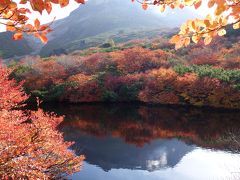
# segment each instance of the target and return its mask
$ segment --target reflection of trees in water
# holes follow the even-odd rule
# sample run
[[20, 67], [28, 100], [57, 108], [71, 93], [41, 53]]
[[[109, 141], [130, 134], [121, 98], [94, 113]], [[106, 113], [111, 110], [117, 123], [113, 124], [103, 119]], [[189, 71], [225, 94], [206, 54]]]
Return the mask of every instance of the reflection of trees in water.
[[240, 151], [240, 131], [236, 129], [232, 129], [234, 130], [229, 130], [220, 137], [218, 138], [218, 142], [225, 144], [228, 144], [229, 147], [228, 148], [233, 151], [238, 152]]
[[[195, 109], [179, 107], [178, 108], [168, 107], [152, 107], [129, 105], [84, 105], [82, 106], [68, 106], [68, 108], [64, 107], [57, 107], [58, 111], [66, 115], [66, 120], [63, 126], [71, 126], [78, 129], [84, 133], [96, 136], [105, 136], [109, 134], [114, 137], [119, 137], [123, 139], [128, 143], [134, 144], [138, 146], [142, 146], [147, 143], [151, 142], [153, 139], [162, 138], [170, 138], [177, 137], [187, 142], [196, 144], [200, 146], [211, 148], [235, 150], [239, 148], [239, 135], [240, 121], [238, 120], [240, 116], [240, 112], [229, 111], [225, 112], [221, 111], [202, 109]], [[231, 132], [231, 136], [227, 135]]]
[[113, 168], [141, 169], [152, 171], [164, 168], [176, 166], [183, 157], [195, 148], [194, 144], [204, 147], [231, 150], [235, 150], [238, 148], [236, 143], [227, 136], [230, 131], [233, 135], [238, 136], [237, 132], [240, 126], [238, 119], [240, 112], [219, 112], [211, 110], [201, 109], [160, 107], [152, 107], [124, 104], [126, 105], [71, 105], [62, 107], [57, 105], [46, 107], [49, 110], [57, 112], [59, 114], [65, 114], [66, 117], [60, 128], [64, 132], [64, 136], [67, 141], [73, 141], [77, 142], [71, 147], [79, 154], [84, 154], [88, 163], [96, 165], [107, 171]]

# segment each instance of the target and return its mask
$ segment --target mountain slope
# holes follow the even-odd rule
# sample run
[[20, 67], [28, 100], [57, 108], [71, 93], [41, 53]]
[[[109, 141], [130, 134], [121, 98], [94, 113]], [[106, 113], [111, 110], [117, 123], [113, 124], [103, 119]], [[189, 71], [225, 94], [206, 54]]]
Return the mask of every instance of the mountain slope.
[[0, 43], [1, 41], [0, 50], [0, 57], [4, 58], [8, 58], [16, 56], [21, 56], [29, 54], [33, 52], [33, 50], [26, 40], [25, 39], [18, 41], [13, 41], [12, 38], [13, 33], [9, 32], [2, 32], [4, 33], [0, 33]]
[[81, 6], [70, 14], [70, 16], [62, 20], [55, 22], [54, 27], [54, 31], [49, 38], [50, 40], [48, 44], [42, 48], [41, 55], [46, 56], [50, 55], [53, 50], [59, 49], [63, 49], [71, 51], [84, 48], [83, 42], [92, 41], [87, 38], [101, 35], [103, 37], [99, 41], [104, 41], [112, 35], [117, 33], [123, 30], [129, 32], [139, 30], [145, 30], [176, 27], [184, 21], [189, 18], [191, 13], [186, 11], [179, 14], [181, 11], [174, 14], [166, 12], [167, 17], [159, 15], [159, 14], [152, 10], [146, 11], [142, 10], [141, 6], [137, 3], [133, 3], [129, 0], [121, 1], [123, 0], [92, 0]]

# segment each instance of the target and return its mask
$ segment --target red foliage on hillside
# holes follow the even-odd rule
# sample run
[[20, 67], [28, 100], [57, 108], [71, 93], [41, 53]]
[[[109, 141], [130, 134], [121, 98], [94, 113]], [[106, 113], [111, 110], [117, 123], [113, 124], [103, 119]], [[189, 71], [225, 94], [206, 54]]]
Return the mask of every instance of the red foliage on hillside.
[[25, 87], [30, 92], [34, 92], [34, 95], [43, 98], [43, 100], [51, 100], [75, 102], [127, 101], [141, 101], [147, 103], [174, 104], [183, 104], [201, 106], [208, 106], [232, 108], [240, 108], [240, 90], [240, 69], [238, 44], [233, 44], [230, 49], [223, 39], [219, 39], [214, 41], [211, 46], [206, 47], [201, 43], [176, 51], [171, 49], [162, 50], [157, 48], [161, 46], [161, 41], [153, 40], [152, 44], [147, 44], [150, 48], [145, 48], [137, 46], [129, 48], [121, 47], [117, 50], [113, 50], [109, 52], [104, 49], [91, 49], [80, 52], [78, 56], [76, 52], [72, 55], [53, 57], [39, 61], [35, 64], [22, 64], [15, 69], [15, 78], [25, 80]]

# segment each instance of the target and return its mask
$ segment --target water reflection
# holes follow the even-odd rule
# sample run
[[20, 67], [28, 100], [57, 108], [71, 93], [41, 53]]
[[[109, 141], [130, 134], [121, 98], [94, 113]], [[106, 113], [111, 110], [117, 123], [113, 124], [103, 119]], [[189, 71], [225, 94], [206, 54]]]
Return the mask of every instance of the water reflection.
[[48, 106], [47, 109], [66, 115], [65, 121], [60, 127], [64, 134], [66, 140], [77, 142], [71, 147], [79, 154], [84, 154], [86, 158], [85, 166], [81, 172], [73, 176], [74, 179], [170, 179], [197, 179], [222, 178], [235, 179], [240, 177], [240, 154], [238, 152], [240, 146], [239, 135], [240, 123], [239, 118], [240, 112], [224, 112], [218, 111], [180, 108], [160, 107], [151, 107], [132, 105], [94, 105], [73, 106], [63, 107], [54, 105], [54, 107]]

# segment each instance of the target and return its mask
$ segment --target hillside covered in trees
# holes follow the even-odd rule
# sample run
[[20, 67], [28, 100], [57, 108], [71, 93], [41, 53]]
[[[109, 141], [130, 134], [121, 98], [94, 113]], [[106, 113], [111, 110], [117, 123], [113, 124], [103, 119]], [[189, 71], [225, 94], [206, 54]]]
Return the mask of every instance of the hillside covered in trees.
[[236, 43], [233, 43], [231, 38], [218, 38], [210, 46], [204, 46], [203, 42], [196, 45], [191, 45], [187, 48], [181, 49], [176, 51], [166, 37], [146, 40], [135, 40], [124, 43], [115, 44], [114, 42], [97, 47], [85, 50], [75, 51], [69, 55], [54, 56], [46, 58], [34, 57], [28, 57], [23, 59], [18, 63], [13, 64], [9, 66], [15, 69], [11, 76], [20, 81], [24, 80], [24, 85], [27, 93], [31, 93], [33, 97], [39, 97], [45, 101], [58, 101], [74, 103], [93, 102], [141, 102], [151, 104], [172, 104], [219, 107], [230, 108], [240, 108], [240, 71], [239, 46], [237, 38], [234, 38]]

